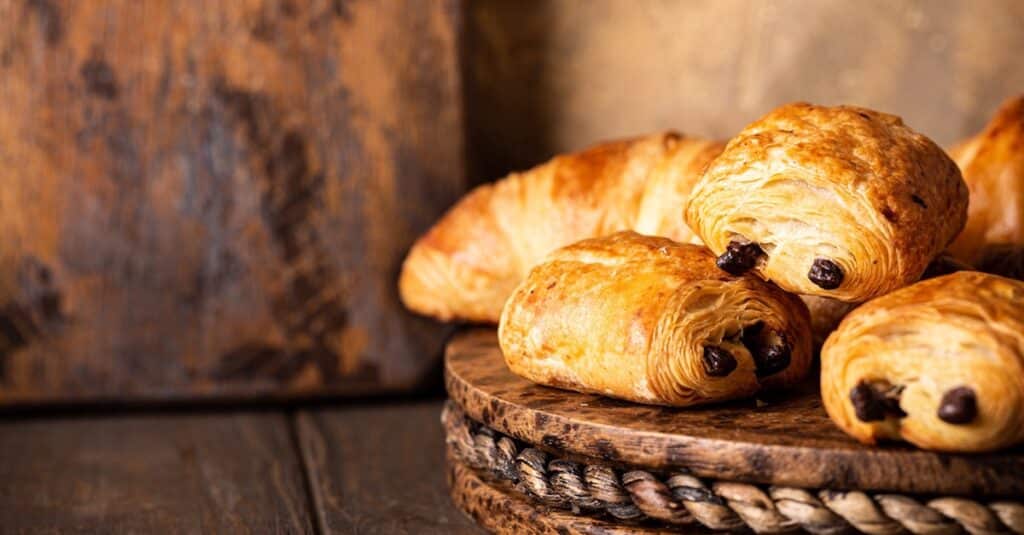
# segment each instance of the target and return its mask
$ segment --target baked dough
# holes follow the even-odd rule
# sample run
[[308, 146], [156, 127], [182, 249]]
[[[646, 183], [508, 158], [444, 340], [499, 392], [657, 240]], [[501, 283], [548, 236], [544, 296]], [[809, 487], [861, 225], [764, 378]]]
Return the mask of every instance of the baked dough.
[[906, 127], [898, 117], [856, 107], [825, 107], [801, 103], [782, 106], [744, 129], [712, 163], [692, 191], [685, 214], [690, 226], [719, 257], [719, 265], [735, 274], [751, 269], [793, 293], [824, 296], [849, 302], [862, 302], [919, 280], [929, 261], [945, 248], [963, 226], [967, 205], [967, 189], [954, 162], [934, 142]]
[[811, 361], [811, 343], [807, 311], [801, 300], [751, 275], [732, 276], [716, 268], [714, 256], [705, 247], [627, 232], [585, 240], [556, 251], [532, 270], [509, 298], [499, 324], [499, 341], [507, 364], [514, 373], [541, 384], [650, 404], [685, 406], [752, 396], [762, 388], [784, 387], [804, 378]]
[[629, 229], [685, 242], [696, 239], [681, 217], [681, 210], [692, 186], [708, 162], [721, 151], [723, 144], [667, 132], [635, 139], [601, 144], [579, 153], [558, 157], [525, 173], [514, 173], [498, 182], [477, 187], [453, 207], [429, 232], [415, 243], [403, 265], [399, 283], [401, 299], [412, 311], [442, 319], [496, 323], [506, 298], [534, 265], [555, 249], [582, 239]]
[[865, 304], [850, 313], [828, 339], [822, 351], [821, 390], [826, 410], [837, 426], [864, 443], [888, 439], [903, 439], [925, 449], [959, 452], [992, 451], [1024, 442], [1024, 282], [978, 272], [963, 271], [917, 283]]
[[966, 226], [950, 247], [951, 252], [962, 259], [986, 269], [982, 264], [998, 264], [999, 256], [1006, 253], [1017, 254], [1024, 244], [1024, 95], [1005, 102], [982, 132], [950, 151], [961, 170], [970, 192], [970, 200]]

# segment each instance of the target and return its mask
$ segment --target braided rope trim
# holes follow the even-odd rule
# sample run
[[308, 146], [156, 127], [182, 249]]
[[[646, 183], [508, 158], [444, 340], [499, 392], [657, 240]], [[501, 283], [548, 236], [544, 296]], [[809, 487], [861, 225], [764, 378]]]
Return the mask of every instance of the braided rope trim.
[[475, 470], [512, 483], [515, 489], [549, 506], [570, 510], [575, 514], [604, 515], [628, 523], [653, 520], [664, 524], [681, 526], [697, 524], [713, 530], [741, 531], [749, 529], [757, 533], [790, 533], [801, 529], [814, 534], [835, 534], [857, 532], [882, 535], [907, 533], [933, 535], [968, 533], [973, 535], [1024, 534], [1024, 504], [1016, 501], [1001, 501], [984, 504], [965, 498], [946, 497], [931, 499], [924, 503], [908, 496], [893, 494], [868, 494], [858, 491], [813, 490], [776, 486], [764, 487], [743, 483], [723, 481], [703, 481], [681, 469], [659, 474], [640, 469], [625, 471], [598, 464], [583, 464], [564, 459], [550, 459], [547, 453], [522, 443], [471, 420], [450, 400], [441, 414], [449, 448], [456, 458]]

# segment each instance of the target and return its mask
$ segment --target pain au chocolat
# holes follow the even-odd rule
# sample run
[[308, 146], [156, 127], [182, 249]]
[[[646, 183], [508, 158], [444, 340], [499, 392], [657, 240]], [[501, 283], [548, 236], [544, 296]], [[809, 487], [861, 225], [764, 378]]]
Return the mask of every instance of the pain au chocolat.
[[952, 149], [950, 153], [959, 166], [969, 189], [970, 199], [966, 226], [950, 247], [950, 251], [958, 257], [977, 266], [980, 270], [1017, 278], [1024, 278], [1024, 95], [1006, 100], [982, 132]]
[[752, 270], [788, 291], [859, 303], [917, 281], [931, 261], [963, 228], [967, 206], [967, 189], [954, 162], [931, 140], [905, 126], [899, 117], [851, 106], [828, 107], [797, 103], [784, 106], [753, 123], [728, 143], [723, 153], [711, 163], [691, 193], [685, 215], [691, 227], [718, 257], [719, 266], [733, 274]]
[[803, 378], [811, 363], [811, 339], [807, 308], [799, 299], [752, 275], [729, 275], [716, 267], [714, 255], [704, 247], [624, 231], [607, 237], [585, 240], [557, 250], [531, 270], [506, 303], [499, 327], [499, 340], [507, 365], [515, 373], [537, 383], [650, 404], [685, 406], [752, 396], [762, 388], [785, 387]]
[[584, 239], [626, 230], [668, 237], [684, 243], [696, 239], [679, 214], [692, 186], [708, 162], [722, 150], [722, 144], [669, 132], [628, 140], [600, 144], [579, 153], [560, 156], [527, 172], [512, 174], [498, 182], [477, 187], [447, 212], [412, 248], [402, 268], [398, 287], [404, 304], [412, 311], [442, 319], [497, 323], [505, 300], [532, 267], [554, 249]]
[[863, 304], [848, 315], [826, 342], [821, 355], [821, 389], [825, 408], [834, 422], [847, 433], [867, 444], [882, 440], [905, 440], [921, 448], [955, 452], [976, 452], [996, 450], [1024, 442], [1024, 282], [978, 272], [962, 271], [917, 283]]

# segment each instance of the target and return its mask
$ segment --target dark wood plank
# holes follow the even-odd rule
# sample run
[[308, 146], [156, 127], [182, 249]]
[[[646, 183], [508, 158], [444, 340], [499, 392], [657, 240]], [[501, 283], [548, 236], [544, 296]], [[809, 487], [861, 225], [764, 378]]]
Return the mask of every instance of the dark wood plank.
[[110, 0], [101, 2], [19, 0], [0, 2], [4, 24], [0, 31], [0, 265], [0, 404], [61, 401], [357, 394], [415, 388], [439, 363], [446, 328], [403, 311], [394, 280], [406, 249], [464, 190], [461, 106], [456, 48], [460, 17], [458, 0], [399, 2], [388, 0]]
[[457, 335], [449, 345], [446, 357], [446, 384], [450, 397], [473, 419], [526, 442], [554, 450], [629, 465], [656, 468], [681, 466], [702, 477], [812, 488], [894, 491], [910, 493], [982, 496], [1018, 496], [1024, 493], [1024, 449], [981, 455], [958, 455], [921, 451], [905, 445], [865, 446], [842, 433], [829, 419], [822, 406], [816, 380], [784, 396], [764, 401], [753, 400], [699, 408], [679, 409], [640, 405], [592, 395], [538, 386], [511, 373], [504, 362], [493, 329], [479, 329]]
[[445, 482], [445, 455], [444, 436], [440, 422], [441, 402], [433, 401], [410, 404], [370, 406], [300, 412], [296, 417], [299, 440], [310, 478], [313, 496], [319, 508], [323, 532], [371, 534], [478, 534], [483, 532], [452, 505]]
[[313, 533], [313, 526], [299, 459], [294, 447], [287, 418], [279, 413], [186, 414], [133, 415], [118, 417], [39, 418], [0, 422], [0, 531], [7, 533]]

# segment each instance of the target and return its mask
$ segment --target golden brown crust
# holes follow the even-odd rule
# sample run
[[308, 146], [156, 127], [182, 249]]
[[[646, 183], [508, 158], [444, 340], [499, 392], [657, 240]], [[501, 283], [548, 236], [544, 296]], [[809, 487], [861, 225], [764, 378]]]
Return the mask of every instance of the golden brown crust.
[[[751, 396], [763, 387], [785, 387], [804, 377], [812, 359], [807, 309], [797, 298], [753, 276], [731, 276], [716, 268], [713, 255], [704, 247], [626, 232], [585, 240], [556, 251], [530, 272], [506, 303], [499, 328], [499, 342], [511, 371], [541, 384], [601, 394], [644, 403], [684, 406]], [[707, 347], [726, 352], [734, 367], [724, 374], [722, 368], [708, 367], [704, 352]], [[779, 356], [782, 350], [788, 351], [789, 364], [780, 367], [772, 355]]]
[[951, 252], [968, 262], [980, 264], [984, 257], [991, 256], [989, 248], [1002, 245], [1024, 245], [1024, 96], [1018, 96], [1005, 102], [982, 132], [951, 150], [951, 154], [959, 166], [970, 191], [970, 200], [966, 226], [950, 247]]
[[[906, 127], [898, 117], [855, 107], [825, 107], [801, 103], [783, 106], [745, 128], [710, 166], [692, 191], [686, 213], [687, 222], [716, 254], [723, 254], [731, 241], [757, 243], [765, 253], [755, 270], [784, 289], [801, 294], [825, 296], [850, 302], [861, 302], [918, 280], [930, 260], [961, 230], [966, 215], [967, 191], [956, 166], [934, 142]], [[811, 271], [817, 259], [827, 260], [842, 271], [837, 288], [812, 281]]]
[[552, 250], [585, 238], [600, 236], [627, 229], [689, 242], [696, 238], [679, 215], [691, 187], [709, 161], [722, 150], [722, 144], [668, 132], [635, 139], [601, 144], [579, 153], [557, 157], [525, 173], [514, 173], [495, 183], [478, 187], [453, 207], [428, 233], [415, 243], [404, 263], [399, 283], [401, 298], [409, 309], [444, 320], [458, 319], [481, 322], [497, 322], [506, 298], [534, 264]]
[[[847, 316], [822, 349], [821, 389], [826, 410], [838, 426], [861, 441], [871, 443], [884, 439], [903, 439], [923, 448], [964, 452], [991, 451], [1024, 442], [1024, 283], [979, 272], [963, 271], [914, 284], [862, 305]], [[871, 407], [864, 404], [864, 395], [852, 392], [862, 383], [878, 391], [887, 389], [896, 395], [894, 403], [907, 415], [902, 417], [893, 406], [863, 420], [851, 395], [860, 395], [861, 414], [871, 413]], [[963, 412], [957, 424], [939, 416], [949, 397], [967, 390], [974, 396], [975, 416]]]

